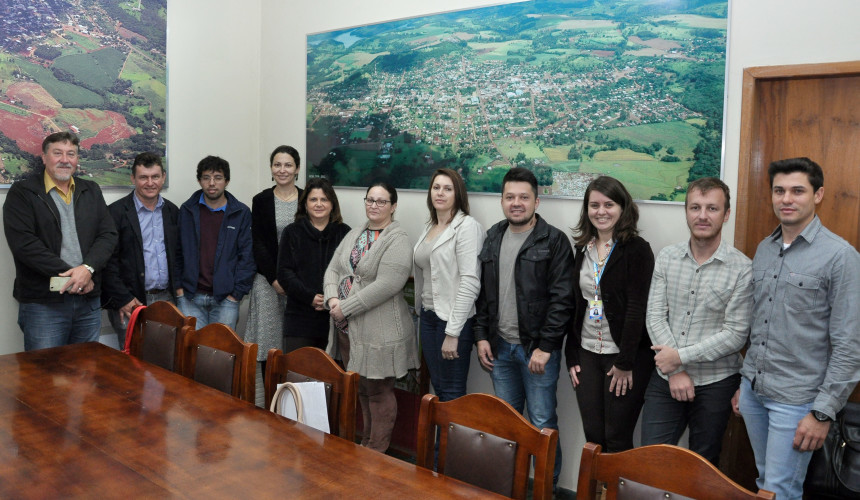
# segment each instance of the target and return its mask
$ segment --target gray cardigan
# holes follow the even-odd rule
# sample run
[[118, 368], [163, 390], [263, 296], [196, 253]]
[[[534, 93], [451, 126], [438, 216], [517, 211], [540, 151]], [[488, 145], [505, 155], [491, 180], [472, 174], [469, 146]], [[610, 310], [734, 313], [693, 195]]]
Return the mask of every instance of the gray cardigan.
[[[326, 305], [331, 298], [337, 298], [338, 285], [346, 276], [355, 275], [349, 297], [340, 302], [340, 306], [349, 323], [350, 357], [348, 369], [370, 379], [405, 376], [409, 369], [420, 367], [416, 335], [414, 331], [412, 318], [402, 294], [402, 290], [409, 276], [412, 265], [412, 249], [406, 233], [395, 220], [386, 228], [361, 260], [353, 273], [350, 268], [349, 257], [358, 237], [367, 228], [367, 224], [352, 230], [345, 236], [336, 250], [324, 276], [324, 296]], [[333, 329], [330, 338], [337, 339]]]

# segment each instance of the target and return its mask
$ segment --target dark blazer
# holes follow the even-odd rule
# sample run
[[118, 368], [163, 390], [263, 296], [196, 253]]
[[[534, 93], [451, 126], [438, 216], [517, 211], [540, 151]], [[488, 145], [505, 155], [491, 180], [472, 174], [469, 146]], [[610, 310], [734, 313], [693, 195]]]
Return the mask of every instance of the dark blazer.
[[323, 231], [317, 230], [307, 218], [302, 218], [287, 226], [282, 233], [277, 268], [277, 279], [286, 292], [288, 297], [284, 321], [284, 332], [285, 336], [323, 338], [329, 335], [329, 310], [317, 311], [311, 305], [315, 294], [323, 294], [323, 281], [324, 275], [336, 249], [351, 228], [343, 223], [329, 223]]
[[[252, 228], [253, 250], [254, 259], [257, 267], [257, 272], [265, 277], [271, 285], [277, 278], [277, 267], [278, 251], [280, 236], [277, 231], [275, 216], [274, 186], [256, 194], [252, 200]], [[299, 201], [304, 190], [297, 187]], [[281, 283], [282, 288], [286, 287]]]
[[[113, 219], [118, 232], [118, 243], [109, 262], [105, 269], [102, 296], [103, 307], [118, 310], [134, 298], [138, 299], [141, 303], [145, 303], [145, 266], [140, 225], [134, 200], [135, 193], [133, 191], [126, 196], [109, 205], [108, 210]], [[168, 268], [168, 290], [172, 296], [175, 292], [174, 279], [178, 238], [178, 206], [163, 197], [162, 217]]]
[[[536, 347], [547, 353], [562, 349], [567, 327], [571, 317], [573, 293], [572, 250], [567, 236], [536, 214], [537, 220], [532, 232], [519, 250], [514, 271], [520, 342], [529, 357]], [[488, 340], [495, 354], [498, 339], [499, 295], [499, 264], [502, 239], [508, 226], [507, 220], [498, 223], [489, 229], [479, 256], [481, 268], [481, 290], [476, 305], [476, 312], [473, 330], [475, 341]]]
[[[59, 212], [50, 194], [45, 193], [43, 170], [15, 183], [7, 193], [3, 209], [4, 231], [14, 260], [16, 272], [13, 295], [19, 302], [30, 303], [62, 302], [64, 298], [60, 293], [49, 291], [50, 278], [68, 270], [72, 267], [60, 258], [62, 235]], [[95, 272], [92, 277], [95, 287], [86, 297], [100, 297], [103, 269], [111, 256], [117, 241], [117, 233], [100, 189], [95, 182], [76, 177], [73, 199], [75, 223], [84, 263], [94, 268]]]
[[[654, 266], [654, 255], [648, 242], [637, 236], [623, 244], [619, 242], [614, 249], [605, 267], [600, 283], [605, 316], [613, 340], [620, 351], [613, 364], [620, 370], [632, 370], [637, 356], [653, 356], [650, 352], [651, 343], [645, 323], [645, 317], [650, 284]], [[582, 325], [588, 306], [579, 286], [579, 275], [585, 256], [584, 248], [577, 246], [574, 263], [575, 291], [575, 310], [565, 348], [565, 355], [568, 368], [579, 364], [578, 349], [581, 344]]]

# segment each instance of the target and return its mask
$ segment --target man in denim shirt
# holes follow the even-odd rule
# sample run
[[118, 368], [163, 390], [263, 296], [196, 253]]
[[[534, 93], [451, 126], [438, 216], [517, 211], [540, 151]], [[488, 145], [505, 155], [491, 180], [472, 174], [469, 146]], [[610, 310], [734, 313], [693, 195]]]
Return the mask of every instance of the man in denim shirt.
[[774, 211], [781, 225], [759, 245], [753, 263], [754, 300], [750, 344], [742, 370], [742, 381], [737, 409], [744, 418], [755, 456], [758, 473], [757, 487], [775, 492], [779, 499], [801, 499], [807, 467], [813, 450], [820, 448], [838, 411], [842, 409], [860, 377], [860, 311], [856, 303], [860, 297], [860, 256], [851, 245], [824, 227], [814, 211], [824, 196], [822, 167], [806, 157], [773, 162], [768, 169]]

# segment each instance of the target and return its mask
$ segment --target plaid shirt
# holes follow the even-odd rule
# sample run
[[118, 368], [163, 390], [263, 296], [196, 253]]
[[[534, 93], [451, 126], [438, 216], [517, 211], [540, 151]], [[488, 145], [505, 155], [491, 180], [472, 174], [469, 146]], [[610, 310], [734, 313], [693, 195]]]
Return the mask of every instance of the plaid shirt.
[[[747, 341], [752, 303], [752, 267], [750, 259], [723, 240], [713, 255], [702, 266], [697, 263], [689, 248], [689, 241], [663, 248], [657, 257], [649, 294], [646, 322], [650, 337], [654, 345], [667, 345], [678, 350], [682, 365], [675, 373], [685, 370], [692, 379], [695, 386], [707, 385], [724, 379], [739, 372], [742, 361], [739, 351]], [[666, 380], [669, 376], [662, 374], [658, 369], [658, 373]]]

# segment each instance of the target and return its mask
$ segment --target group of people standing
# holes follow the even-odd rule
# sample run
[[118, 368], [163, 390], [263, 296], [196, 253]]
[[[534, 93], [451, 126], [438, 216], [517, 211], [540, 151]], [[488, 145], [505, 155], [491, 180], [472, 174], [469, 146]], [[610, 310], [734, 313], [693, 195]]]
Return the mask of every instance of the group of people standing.
[[[139, 154], [132, 168], [134, 191], [107, 208], [96, 183], [72, 176], [77, 168], [78, 138], [66, 132], [49, 135], [43, 144], [44, 173], [14, 184], [4, 204], [4, 228], [16, 265], [15, 297], [19, 302], [19, 320], [27, 350], [98, 339], [101, 305], [121, 336], [133, 308], [159, 300], [174, 300], [184, 314], [197, 317], [198, 328], [213, 321], [236, 327], [240, 300], [251, 295], [245, 340], [259, 344], [260, 362], [272, 346], [289, 351], [306, 346], [325, 347], [360, 377], [359, 397], [364, 421], [363, 445], [382, 452], [388, 448], [397, 411], [393, 381], [419, 366], [418, 337], [434, 389], [443, 402], [465, 395], [473, 343], [481, 366], [490, 372], [495, 392], [539, 427], [558, 428], [556, 392], [563, 353], [587, 439], [612, 452], [633, 448], [633, 431], [642, 412], [642, 444], [676, 443], [688, 426], [690, 448], [716, 464], [730, 411], [744, 415], [755, 453], [760, 487], [777, 492], [779, 498], [800, 498], [806, 465], [860, 377], [860, 312], [849, 304], [860, 297], [860, 257], [852, 246], [826, 229], [814, 213], [824, 194], [822, 168], [804, 157], [774, 162], [769, 168], [772, 202], [780, 226], [761, 243], [752, 261], [720, 237], [730, 214], [730, 190], [720, 179], [706, 178], [689, 183], [685, 204], [689, 239], [661, 250], [655, 259], [649, 243], [639, 236], [637, 206], [621, 181], [601, 176], [588, 184], [573, 241], [538, 215], [538, 181], [529, 169], [511, 168], [503, 178], [501, 204], [504, 219], [485, 231], [471, 215], [465, 183], [457, 171], [441, 168], [432, 175], [426, 198], [429, 219], [414, 247], [396, 215], [397, 191], [382, 181], [368, 187], [364, 199], [366, 221], [354, 229], [344, 224], [335, 190], [325, 179], [309, 179], [303, 190], [295, 185], [301, 165], [298, 151], [288, 146], [277, 147], [268, 158], [274, 186], [254, 196], [251, 210], [225, 190], [230, 180], [229, 163], [211, 155], [197, 165], [198, 190], [180, 208], [160, 196], [166, 175], [158, 155]], [[420, 336], [414, 334], [412, 318], [401, 292], [410, 275], [415, 279], [415, 306], [420, 315]], [[562, 466], [560, 445], [556, 451], [555, 482]]]

